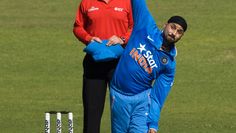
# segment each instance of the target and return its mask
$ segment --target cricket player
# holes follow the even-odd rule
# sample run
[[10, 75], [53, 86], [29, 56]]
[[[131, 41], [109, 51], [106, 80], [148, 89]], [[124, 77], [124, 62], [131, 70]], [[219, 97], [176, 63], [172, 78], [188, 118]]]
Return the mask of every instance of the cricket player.
[[164, 26], [162, 31], [158, 29], [158, 28], [146, 5], [145, 0], [131, 0], [132, 6], [134, 25], [132, 34], [123, 54], [120, 59], [112, 80], [110, 84], [110, 97], [111, 109], [112, 129], [112, 133], [156, 133], [158, 130], [158, 122], [160, 117], [160, 113], [167, 96], [173, 84], [176, 68], [176, 63], [175, 58], [177, 54], [175, 43], [180, 40], [187, 28], [187, 24], [184, 18], [180, 16], [174, 16], [170, 18]]

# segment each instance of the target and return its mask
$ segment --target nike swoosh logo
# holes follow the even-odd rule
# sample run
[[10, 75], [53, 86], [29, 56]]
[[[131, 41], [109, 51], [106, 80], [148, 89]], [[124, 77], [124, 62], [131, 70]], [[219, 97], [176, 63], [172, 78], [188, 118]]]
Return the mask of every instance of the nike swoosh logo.
[[153, 42], [155, 41], [148, 35], [147, 38], [148, 39]]

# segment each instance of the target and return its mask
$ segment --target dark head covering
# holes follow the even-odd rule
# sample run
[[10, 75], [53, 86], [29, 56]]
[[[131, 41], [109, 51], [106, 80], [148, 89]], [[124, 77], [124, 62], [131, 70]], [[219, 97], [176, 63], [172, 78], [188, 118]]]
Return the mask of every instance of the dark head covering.
[[183, 29], [185, 32], [187, 29], [187, 24], [184, 18], [180, 16], [172, 16], [168, 21], [168, 23], [176, 23], [180, 25]]

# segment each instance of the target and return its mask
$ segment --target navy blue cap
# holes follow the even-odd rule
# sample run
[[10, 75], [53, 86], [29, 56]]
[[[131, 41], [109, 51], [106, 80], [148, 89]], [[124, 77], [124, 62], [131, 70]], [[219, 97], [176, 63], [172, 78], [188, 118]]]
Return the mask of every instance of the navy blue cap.
[[187, 23], [185, 19], [183, 17], [179, 16], [172, 16], [168, 21], [168, 23], [176, 23], [180, 25], [183, 29], [185, 32], [187, 29]]

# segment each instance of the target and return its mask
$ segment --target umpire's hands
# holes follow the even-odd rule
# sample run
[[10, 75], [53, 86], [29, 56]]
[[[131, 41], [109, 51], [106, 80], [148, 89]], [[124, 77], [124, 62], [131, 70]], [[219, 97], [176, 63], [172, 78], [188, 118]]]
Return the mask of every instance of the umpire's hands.
[[123, 44], [124, 44], [123, 40], [119, 37], [115, 35], [114, 35], [108, 39], [108, 43], [105, 45], [109, 46], [113, 45], [118, 44], [118, 43], [122, 45]]
[[98, 37], [92, 37], [91, 41], [89, 42], [93, 42], [95, 41], [101, 43], [102, 43], [102, 40]]
[[148, 133], [157, 133], [157, 131], [153, 129], [149, 129]]

